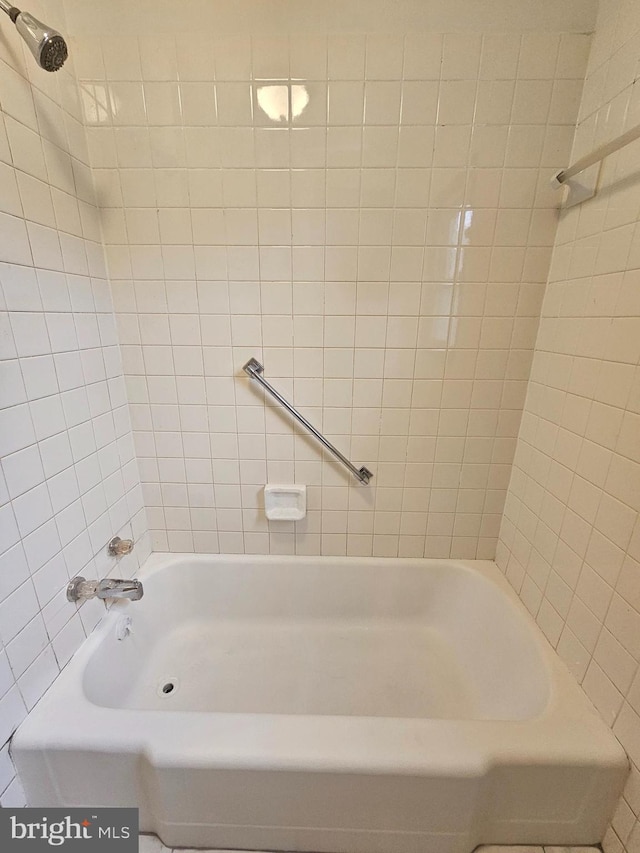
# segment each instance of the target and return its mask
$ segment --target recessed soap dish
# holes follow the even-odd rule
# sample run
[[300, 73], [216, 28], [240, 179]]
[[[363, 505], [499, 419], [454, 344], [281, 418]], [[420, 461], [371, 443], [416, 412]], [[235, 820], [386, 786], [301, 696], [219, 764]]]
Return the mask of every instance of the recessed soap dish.
[[303, 519], [306, 514], [306, 485], [273, 485], [269, 484], [264, 487], [265, 513], [268, 520], [295, 521]]

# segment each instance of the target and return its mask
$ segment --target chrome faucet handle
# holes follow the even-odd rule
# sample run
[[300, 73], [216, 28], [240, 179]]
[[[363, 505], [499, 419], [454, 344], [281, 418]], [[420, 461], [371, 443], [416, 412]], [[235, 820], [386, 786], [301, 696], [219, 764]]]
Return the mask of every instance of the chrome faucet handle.
[[134, 547], [134, 541], [130, 539], [126, 539], [124, 540], [117, 536], [116, 535], [109, 543], [107, 547], [107, 553], [111, 556], [119, 557], [131, 553]]
[[92, 580], [87, 580], [81, 576], [75, 576], [69, 583], [67, 587], [66, 594], [67, 600], [73, 603], [90, 599], [97, 595], [98, 585], [98, 581]]

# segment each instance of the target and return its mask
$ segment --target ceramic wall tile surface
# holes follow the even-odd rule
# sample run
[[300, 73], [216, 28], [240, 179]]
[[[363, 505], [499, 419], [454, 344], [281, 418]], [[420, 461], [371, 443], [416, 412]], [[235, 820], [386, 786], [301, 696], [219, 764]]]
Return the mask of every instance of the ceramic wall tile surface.
[[[159, 550], [493, 558], [525, 391], [555, 228], [557, 197], [548, 189], [548, 175], [567, 163], [589, 45], [587, 5], [581, 27], [567, 18], [554, 33], [541, 6], [535, 27], [489, 12], [484, 27], [447, 18], [442, 3], [427, 4], [443, 33], [424, 22], [425, 4], [405, 4], [387, 28], [379, 6], [354, 27], [334, 26], [324, 3], [313, 21], [304, 21], [284, 2], [292, 23], [277, 30], [257, 15], [240, 22], [219, 3], [215, 29], [200, 5], [162, 6], [156, 19], [138, 18], [130, 4], [113, 4], [106, 19], [98, 4], [69, 2], [68, 11], [80, 83], [80, 104], [96, 182], [135, 438], [154, 545]], [[264, 364], [266, 377], [346, 455], [374, 471], [371, 487], [361, 487], [260, 392], [240, 370], [252, 355]], [[302, 523], [266, 522], [261, 493], [266, 482], [307, 484], [308, 516]], [[205, 15], [196, 34], [189, 8]], [[86, 16], [86, 6], [97, 7], [93, 24]], [[345, 4], [344, 15], [353, 18], [356, 4]]]
[[[39, 69], [4, 15], [0, 35], [0, 678], [0, 794], [0, 806], [24, 806], [24, 794], [14, 774], [6, 742], [101, 616], [103, 606], [96, 601], [78, 608], [66, 601], [65, 590], [70, 578], [79, 573], [91, 577], [132, 572], [150, 550], [112, 304], [104, 259], [99, 220], [72, 64], [55, 76]], [[106, 543], [116, 534], [138, 540], [137, 556], [117, 563], [106, 555]], [[32, 4], [31, 12], [65, 30], [60, 3]]]
[[[637, 168], [640, 147], [637, 142], [604, 161], [597, 197], [564, 212], [560, 220], [519, 438], [496, 559], [547, 636], [626, 749], [633, 763], [629, 782], [604, 843], [606, 853], [637, 850], [640, 837], [639, 752], [640, 572], [640, 364], [640, 187]], [[573, 154], [574, 159], [640, 122], [638, 83], [640, 44], [640, 10], [637, 4], [614, 0], [602, 4], [590, 57]]]

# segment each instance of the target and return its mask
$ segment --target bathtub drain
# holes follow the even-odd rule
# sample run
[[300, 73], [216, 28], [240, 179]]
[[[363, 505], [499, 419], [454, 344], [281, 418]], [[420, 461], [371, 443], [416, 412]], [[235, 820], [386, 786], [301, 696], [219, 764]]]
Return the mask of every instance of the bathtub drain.
[[165, 676], [165, 679], [160, 680], [157, 685], [157, 695], [163, 698], [167, 697], [176, 692], [179, 687], [179, 680], [174, 677], [170, 677], [168, 680]]

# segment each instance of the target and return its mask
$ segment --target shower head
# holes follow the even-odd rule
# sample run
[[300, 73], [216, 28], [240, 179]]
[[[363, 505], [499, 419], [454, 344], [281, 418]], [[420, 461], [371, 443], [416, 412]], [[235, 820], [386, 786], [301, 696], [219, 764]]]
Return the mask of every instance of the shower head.
[[37, 62], [44, 70], [52, 72], [59, 70], [67, 58], [68, 54], [66, 42], [60, 33], [44, 24], [27, 12], [19, 12], [13, 20], [18, 31], [26, 43]]
[[21, 11], [4, 0], [0, 0], [0, 8], [8, 14], [39, 65], [45, 70], [51, 72], [59, 70], [67, 59], [68, 53], [66, 42], [60, 33], [41, 22], [29, 13]]

